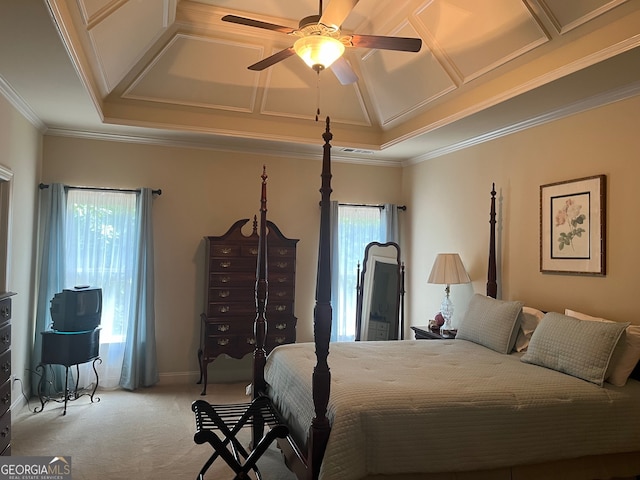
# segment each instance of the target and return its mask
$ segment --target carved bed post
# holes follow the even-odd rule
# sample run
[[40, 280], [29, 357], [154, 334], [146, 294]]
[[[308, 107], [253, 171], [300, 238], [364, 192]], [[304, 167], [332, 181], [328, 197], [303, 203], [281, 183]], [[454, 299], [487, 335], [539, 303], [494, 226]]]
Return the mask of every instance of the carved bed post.
[[308, 459], [309, 464], [308, 473], [312, 479], [317, 479], [330, 431], [329, 421], [326, 415], [330, 391], [331, 374], [327, 361], [331, 330], [332, 309], [331, 305], [330, 214], [331, 175], [330, 154], [332, 134], [330, 132], [330, 118], [326, 117], [326, 131], [322, 134], [324, 139], [321, 196], [321, 212], [318, 267], [316, 295], [316, 305], [314, 311], [314, 334], [317, 362], [313, 372], [312, 381], [312, 387], [315, 415], [310, 426], [308, 446], [309, 450]]
[[[267, 267], [267, 243], [266, 214], [267, 210], [266, 183], [266, 167], [263, 166], [260, 215], [259, 230], [255, 296], [256, 294], [256, 318], [254, 324], [255, 347], [253, 357], [253, 376], [252, 395], [254, 399], [265, 392], [266, 386], [264, 371], [266, 360], [266, 352], [265, 348], [267, 323], [265, 314], [268, 294]], [[264, 426], [261, 418], [254, 418], [252, 433], [252, 446], [257, 445], [263, 435]]]
[[487, 296], [495, 298], [497, 297], [497, 283], [496, 260], [496, 250], [495, 246], [496, 242], [495, 232], [496, 224], [496, 215], [495, 198], [496, 194], [495, 187], [495, 183], [492, 184], [490, 215], [490, 233], [489, 256], [488, 268], [487, 291]]

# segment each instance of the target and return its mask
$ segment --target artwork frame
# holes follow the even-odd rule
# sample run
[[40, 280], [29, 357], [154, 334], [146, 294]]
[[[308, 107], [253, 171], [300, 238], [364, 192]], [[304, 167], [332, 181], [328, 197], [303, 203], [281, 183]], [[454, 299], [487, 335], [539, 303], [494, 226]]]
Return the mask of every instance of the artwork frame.
[[547, 184], [540, 186], [540, 272], [550, 273], [605, 276], [606, 270], [606, 174]]

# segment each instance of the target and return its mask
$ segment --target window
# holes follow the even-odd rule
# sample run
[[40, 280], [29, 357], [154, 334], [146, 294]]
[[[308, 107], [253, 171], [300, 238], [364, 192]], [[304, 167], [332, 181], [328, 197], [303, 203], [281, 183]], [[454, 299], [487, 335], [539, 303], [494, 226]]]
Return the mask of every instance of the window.
[[338, 256], [337, 261], [338, 269], [337, 285], [332, 294], [333, 318], [332, 341], [351, 341], [355, 340], [357, 269], [358, 263], [362, 264], [365, 246], [372, 241], [382, 242], [384, 235], [380, 208], [344, 205], [338, 205]]
[[124, 343], [131, 301], [136, 249], [135, 227], [136, 223], [136, 192], [101, 191], [70, 189], [68, 192], [65, 233], [66, 241], [66, 265], [64, 279], [66, 286], [87, 285], [102, 288], [103, 301], [100, 338], [101, 344]]

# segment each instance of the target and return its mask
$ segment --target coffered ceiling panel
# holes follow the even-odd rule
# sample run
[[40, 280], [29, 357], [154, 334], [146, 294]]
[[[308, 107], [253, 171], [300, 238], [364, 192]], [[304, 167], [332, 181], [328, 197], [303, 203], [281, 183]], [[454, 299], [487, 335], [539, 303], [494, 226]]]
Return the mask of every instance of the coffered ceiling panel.
[[155, 0], [137, 0], [125, 2], [94, 26], [88, 30], [96, 56], [100, 65], [109, 91], [113, 90], [126, 74], [152, 45], [164, 29], [165, 5], [163, 1]]
[[[246, 69], [245, 65], [258, 61], [262, 53], [262, 48], [244, 44], [240, 44], [189, 35], [177, 34], [170, 42], [156, 57], [126, 92], [122, 97], [133, 99], [247, 112], [253, 112], [257, 88], [258, 75]], [[220, 69], [218, 59], [225, 59], [225, 69]]]
[[475, 0], [435, 0], [427, 3], [417, 16], [428, 32], [435, 51], [441, 55], [459, 75], [463, 82], [468, 82], [549, 40], [525, 3], [508, 0], [493, 0], [489, 2], [479, 2]]
[[581, 25], [623, 3], [628, 0], [539, 0], [558, 32], [565, 33]]
[[[448, 92], [453, 90], [456, 86], [451, 78], [431, 52], [428, 47], [423, 45], [422, 51], [418, 54], [405, 53], [376, 50], [369, 52], [362, 60], [363, 77], [364, 77], [382, 126], [385, 126], [420, 108]], [[412, 27], [407, 26], [395, 34], [402, 36], [416, 36], [416, 32]]]

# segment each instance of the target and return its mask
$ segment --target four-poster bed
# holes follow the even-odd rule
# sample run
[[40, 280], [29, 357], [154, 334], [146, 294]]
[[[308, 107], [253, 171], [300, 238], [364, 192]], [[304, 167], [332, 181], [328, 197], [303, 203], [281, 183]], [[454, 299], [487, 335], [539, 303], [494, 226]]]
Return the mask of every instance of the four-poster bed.
[[[521, 303], [495, 300], [497, 291], [495, 257], [495, 188], [491, 191], [490, 238], [487, 296], [474, 295], [456, 340], [335, 343], [331, 345], [331, 369], [329, 363], [331, 316], [329, 205], [331, 189], [330, 142], [332, 138], [327, 117], [322, 171], [320, 236], [314, 326], [314, 342], [279, 346], [267, 357], [264, 350], [265, 327], [264, 306], [268, 295], [264, 243], [258, 261], [253, 392], [254, 398], [268, 396], [290, 433], [277, 440], [289, 468], [301, 479], [341, 480], [382, 479], [474, 479], [605, 478], [640, 475], [640, 381], [630, 379], [623, 388], [604, 383], [606, 365], [598, 372], [567, 371], [548, 365], [536, 356], [540, 343], [537, 332], [529, 339], [528, 352], [512, 353], [522, 332], [518, 330], [524, 310]], [[627, 324], [608, 325], [603, 322], [583, 322], [605, 333], [588, 336], [609, 337], [608, 346], [594, 349], [599, 357], [608, 347], [612, 351]], [[558, 314], [552, 319], [543, 319], [539, 325], [561, 325], [578, 320]], [[253, 444], [257, 444], [264, 433], [256, 421]], [[266, 203], [263, 181], [262, 222], [264, 226]]]

